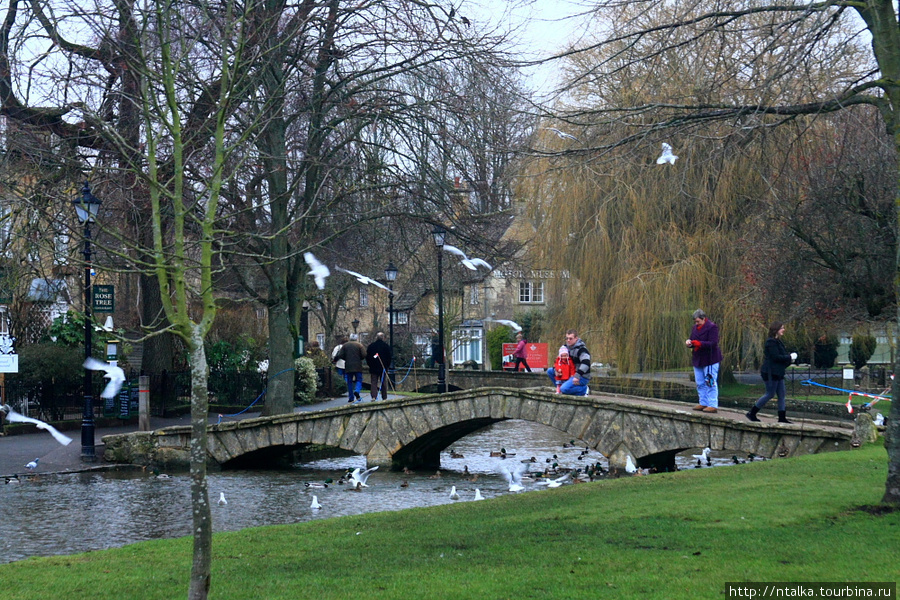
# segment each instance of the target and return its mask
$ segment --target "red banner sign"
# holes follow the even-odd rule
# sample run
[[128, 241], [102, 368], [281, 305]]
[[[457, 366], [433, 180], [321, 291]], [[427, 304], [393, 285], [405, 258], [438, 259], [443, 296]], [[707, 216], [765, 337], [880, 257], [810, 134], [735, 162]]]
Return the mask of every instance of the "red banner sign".
[[[538, 368], [545, 369], [549, 366], [548, 359], [548, 344], [544, 343], [529, 343], [526, 344], [526, 360], [530, 368]], [[503, 361], [503, 370], [512, 370], [515, 363], [514, 353], [517, 343], [504, 343], [502, 347]], [[519, 368], [524, 371], [524, 366]]]

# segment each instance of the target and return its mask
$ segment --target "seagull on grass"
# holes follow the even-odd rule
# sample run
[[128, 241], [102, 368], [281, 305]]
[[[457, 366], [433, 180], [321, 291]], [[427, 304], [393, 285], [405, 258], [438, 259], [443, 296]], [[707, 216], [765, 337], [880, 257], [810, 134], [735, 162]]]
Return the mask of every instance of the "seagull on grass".
[[663, 142], [662, 145], [662, 151], [661, 155], [657, 158], [656, 163], [659, 164], [663, 164], [668, 163], [674, 165], [676, 160], [678, 159], [678, 156], [673, 154], [672, 150], [672, 146], [667, 143]]
[[110, 380], [100, 395], [103, 399], [111, 399], [117, 396], [124, 383], [126, 378], [124, 372], [121, 368], [93, 358], [87, 358], [83, 364], [86, 369], [97, 371], [105, 371], [104, 377]]
[[48, 431], [57, 441], [63, 445], [67, 445], [72, 442], [72, 439], [63, 434], [52, 426], [42, 421], [22, 415], [14, 411], [10, 410], [6, 418], [9, 422], [23, 422], [35, 424], [40, 429]]
[[303, 256], [305, 261], [311, 270], [307, 274], [313, 276], [317, 287], [320, 290], [324, 290], [326, 280], [330, 275], [330, 271], [327, 266], [323, 264], [310, 252], [304, 252]]
[[388, 287], [373, 279], [359, 273], [336, 266], [336, 270], [349, 274], [356, 278], [359, 282], [365, 285], [371, 284], [383, 289], [387, 291], [391, 294], [395, 293]]
[[489, 270], [494, 269], [491, 265], [485, 261], [479, 258], [469, 258], [463, 251], [456, 247], [451, 245], [445, 244], [443, 247], [444, 250], [450, 253], [461, 257], [461, 263], [469, 269], [475, 271], [479, 265]]

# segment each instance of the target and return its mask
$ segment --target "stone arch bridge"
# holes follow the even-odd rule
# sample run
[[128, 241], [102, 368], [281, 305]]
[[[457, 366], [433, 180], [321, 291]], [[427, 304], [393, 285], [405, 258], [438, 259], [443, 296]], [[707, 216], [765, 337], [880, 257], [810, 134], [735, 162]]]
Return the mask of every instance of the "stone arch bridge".
[[[311, 412], [304, 412], [210, 425], [208, 448], [211, 466], [248, 467], [265, 464], [295, 450], [332, 447], [367, 456], [367, 463], [400, 468], [439, 468], [441, 452], [462, 437], [493, 423], [517, 418], [550, 426], [608, 456], [611, 466], [623, 467], [629, 454], [643, 467], [672, 468], [676, 454], [688, 448], [707, 447], [768, 457], [789, 456], [850, 449], [853, 430], [827, 426], [756, 423], [721, 414], [710, 414], [693, 411], [681, 404], [620, 395], [569, 396], [534, 390], [499, 388], [482, 388], [443, 394], [358, 404]], [[104, 436], [106, 460], [171, 467], [187, 467], [191, 427], [177, 426], [154, 431]]]

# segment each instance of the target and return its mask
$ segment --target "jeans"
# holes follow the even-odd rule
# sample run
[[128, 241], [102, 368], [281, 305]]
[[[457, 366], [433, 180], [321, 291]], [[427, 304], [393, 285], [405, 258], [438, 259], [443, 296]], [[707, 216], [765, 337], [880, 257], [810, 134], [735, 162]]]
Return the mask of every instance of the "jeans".
[[363, 377], [362, 372], [345, 372], [345, 380], [347, 384], [348, 394], [348, 399], [352, 402], [355, 398], [355, 394], [359, 394], [362, 388], [362, 381]]
[[[583, 378], [579, 376], [579, 383], [574, 383], [574, 376], [561, 384], [560, 392], [563, 394], [578, 396], [585, 396], [587, 393], [587, 381]], [[553, 385], [556, 386], [555, 369], [551, 367], [546, 371]]]
[[[704, 367], [694, 367], [696, 385], [699, 397], [699, 404], [716, 408], [718, 407], [718, 390], [717, 381], [719, 369], [719, 363]], [[708, 372], [711, 378], [711, 385], [707, 385], [706, 378]]]
[[786, 405], [785, 398], [786, 394], [785, 381], [783, 378], [778, 380], [764, 380], [765, 388], [765, 394], [759, 398], [755, 404], [758, 409], [763, 408], [768, 401], [777, 395], [778, 399], [778, 411], [786, 411]]

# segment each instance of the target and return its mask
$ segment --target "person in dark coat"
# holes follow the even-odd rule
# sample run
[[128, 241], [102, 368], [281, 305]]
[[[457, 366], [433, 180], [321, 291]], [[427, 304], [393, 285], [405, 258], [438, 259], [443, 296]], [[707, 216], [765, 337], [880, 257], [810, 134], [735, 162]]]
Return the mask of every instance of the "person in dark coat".
[[699, 309], [693, 313], [694, 324], [689, 338], [686, 342], [686, 346], [692, 350], [692, 361], [699, 398], [699, 404], [693, 409], [710, 413], [716, 413], [718, 406], [718, 392], [717, 381], [720, 363], [723, 357], [719, 344], [719, 330], [717, 325], [709, 319], [703, 310]]
[[764, 359], [761, 369], [761, 375], [765, 384], [765, 394], [760, 398], [746, 415], [749, 420], [757, 422], [761, 420], [756, 415], [770, 399], [778, 395], [778, 423], [791, 423], [786, 419], [785, 386], [784, 378], [787, 366], [796, 360], [798, 355], [794, 353], [788, 353], [781, 339], [785, 331], [784, 324], [775, 321], [769, 328], [768, 338], [765, 343], [764, 350]]
[[391, 349], [388, 343], [385, 342], [383, 332], [377, 333], [375, 341], [370, 344], [366, 350], [366, 358], [371, 378], [371, 401], [377, 400], [379, 388], [381, 391], [382, 399], [386, 400], [389, 386], [388, 375], [387, 371], [391, 365], [392, 357]]
[[358, 342], [358, 335], [354, 333], [350, 337], [350, 341], [343, 344], [336, 355], [335, 362], [342, 360], [344, 361], [345, 381], [346, 379], [348, 390], [348, 403], [361, 402], [360, 394], [362, 387], [362, 374], [366, 353], [365, 347]]

